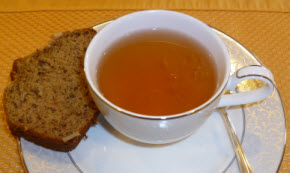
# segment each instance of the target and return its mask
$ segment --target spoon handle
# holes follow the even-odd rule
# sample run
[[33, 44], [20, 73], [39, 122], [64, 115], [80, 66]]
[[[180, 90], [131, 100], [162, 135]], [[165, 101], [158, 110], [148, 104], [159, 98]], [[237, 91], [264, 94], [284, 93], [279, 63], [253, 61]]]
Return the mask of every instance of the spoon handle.
[[253, 172], [249, 163], [244, 152], [239, 140], [235, 131], [232, 126], [230, 121], [229, 120], [228, 115], [225, 109], [226, 108], [221, 108], [223, 109], [219, 109], [219, 111], [225, 123], [226, 128], [228, 133], [230, 137], [231, 142], [233, 146], [238, 163], [240, 170], [241, 173], [251, 173]]

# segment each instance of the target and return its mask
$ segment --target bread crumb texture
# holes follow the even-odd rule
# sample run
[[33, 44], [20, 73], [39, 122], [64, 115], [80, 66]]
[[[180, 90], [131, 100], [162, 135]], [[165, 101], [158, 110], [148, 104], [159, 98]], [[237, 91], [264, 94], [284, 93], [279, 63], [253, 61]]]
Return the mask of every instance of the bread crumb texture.
[[98, 111], [90, 95], [87, 85], [83, 68], [85, 52], [91, 40], [96, 33], [93, 29], [82, 29], [76, 31], [57, 34], [45, 48], [38, 50], [32, 54], [23, 58], [14, 61], [13, 68], [11, 75], [12, 82], [6, 89], [4, 95], [4, 105], [7, 116], [7, 120], [12, 133], [17, 136], [21, 136], [39, 145], [52, 149], [60, 151], [69, 151], [76, 147], [91, 125], [96, 124]]

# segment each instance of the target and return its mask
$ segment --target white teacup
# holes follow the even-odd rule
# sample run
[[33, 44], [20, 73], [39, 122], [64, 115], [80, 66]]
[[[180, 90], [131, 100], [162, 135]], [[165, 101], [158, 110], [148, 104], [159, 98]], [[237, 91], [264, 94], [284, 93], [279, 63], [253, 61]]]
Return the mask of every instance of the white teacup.
[[[272, 93], [274, 87], [272, 74], [269, 70], [262, 66], [248, 66], [240, 69], [230, 76], [230, 61], [229, 54], [225, 45], [218, 36], [209, 26], [198, 20], [190, 16], [177, 12], [162, 10], [149, 10], [132, 13], [117, 19], [106, 26], [94, 37], [89, 46], [86, 53], [84, 67], [91, 94], [100, 111], [111, 125], [120, 132], [129, 137], [138, 141], [154, 144], [160, 144], [174, 142], [184, 138], [190, 135], [203, 124], [215, 109], [219, 107], [244, 104], [258, 101], [264, 99]], [[201, 105], [189, 111], [167, 116], [156, 116], [144, 115], [131, 112], [115, 105], [104, 97], [99, 90], [96, 78], [100, 61], [103, 57], [103, 53], [119, 39], [127, 37], [132, 33], [142, 30], [151, 30], [154, 29], [168, 29], [182, 33], [198, 41], [213, 55], [212, 58], [216, 65], [217, 69], [218, 82], [215, 93], [211, 98]], [[258, 79], [264, 82], [264, 86], [258, 89], [241, 93], [228, 94], [224, 94], [224, 90], [229, 90], [234, 91], [238, 83], [248, 79]]]

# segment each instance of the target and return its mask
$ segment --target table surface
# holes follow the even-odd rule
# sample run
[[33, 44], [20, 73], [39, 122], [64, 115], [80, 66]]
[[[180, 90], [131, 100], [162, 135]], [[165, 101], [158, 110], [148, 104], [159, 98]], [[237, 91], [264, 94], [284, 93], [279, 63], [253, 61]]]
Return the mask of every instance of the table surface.
[[[157, 1], [151, 0], [135, 1], [129, 0], [125, 1], [113, 0], [104, 2], [91, 0], [81, 1], [74, 0], [52, 1], [11, 0], [13, 1], [0, 0], [0, 36], [1, 40], [0, 45], [0, 90], [0, 172], [25, 172], [18, 152], [17, 139], [13, 137], [9, 130], [6, 120], [6, 116], [3, 109], [3, 91], [10, 82], [9, 74], [12, 68], [12, 64], [15, 59], [28, 55], [37, 49], [45, 46], [54, 33], [77, 29], [90, 27], [101, 22], [116, 18], [132, 12], [144, 9], [170, 9], [191, 15], [220, 30], [237, 40], [247, 48], [261, 60], [265, 66], [272, 71], [283, 101], [286, 119], [287, 137], [289, 137], [290, 131], [290, 117], [289, 113], [290, 109], [290, 86], [290, 28], [290, 2], [287, 0], [278, 0], [274, 1], [268, 0], [252, 1], [248, 0], [240, 1], [231, 1], [223, 0], [217, 1], [203, 0], [195, 0], [191, 1], [181, 0], [163, 0]], [[282, 164], [279, 172], [290, 172], [290, 143], [288, 139]]]

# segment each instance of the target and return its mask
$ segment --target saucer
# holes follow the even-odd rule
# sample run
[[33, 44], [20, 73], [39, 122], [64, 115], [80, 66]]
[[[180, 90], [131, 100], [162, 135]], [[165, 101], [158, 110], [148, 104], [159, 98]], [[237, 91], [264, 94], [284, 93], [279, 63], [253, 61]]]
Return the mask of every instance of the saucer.
[[[123, 173], [158, 173], [163, 172], [170, 173], [183, 172], [181, 173], [203, 172], [207, 173], [216, 172], [239, 172], [233, 149], [230, 141], [223, 121], [218, 112], [214, 112], [202, 127], [192, 135], [181, 141], [165, 145], [153, 145], [140, 143], [130, 139], [121, 134], [108, 124], [101, 114], [99, 117], [98, 125], [91, 127], [87, 134], [88, 138], [81, 141], [77, 148], [70, 152], [66, 153], [53, 151], [36, 145], [22, 138], [19, 140], [22, 159], [26, 169], [29, 172], [67, 172], [110, 173], [114, 172]], [[279, 169], [284, 153], [286, 140], [285, 123], [285, 117], [281, 99], [277, 87], [271, 96], [257, 103], [232, 107], [227, 110], [230, 119], [241, 142], [246, 155], [254, 172], [275, 172]], [[248, 65], [263, 65], [258, 59], [239, 43], [225, 34], [213, 28], [222, 39], [228, 48], [231, 60], [231, 72]], [[238, 85], [238, 91], [258, 88], [262, 83], [255, 80], [249, 80]], [[111, 21], [94, 26], [97, 31]]]

